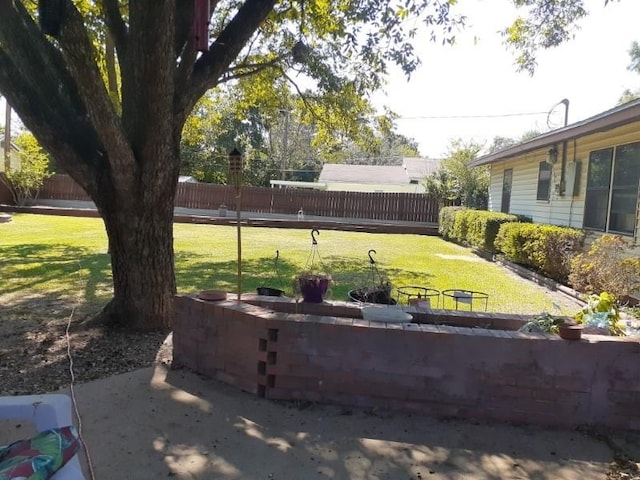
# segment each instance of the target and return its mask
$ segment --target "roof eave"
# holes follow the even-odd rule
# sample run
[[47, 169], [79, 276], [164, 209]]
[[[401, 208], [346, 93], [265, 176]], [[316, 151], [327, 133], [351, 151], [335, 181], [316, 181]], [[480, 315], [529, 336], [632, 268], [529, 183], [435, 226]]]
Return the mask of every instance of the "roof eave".
[[479, 158], [472, 162], [470, 166], [480, 166], [515, 157], [542, 148], [547, 147], [556, 143], [570, 140], [591, 134], [606, 131], [634, 121], [640, 121], [640, 100], [631, 104], [608, 111], [582, 121], [544, 134], [522, 143]]

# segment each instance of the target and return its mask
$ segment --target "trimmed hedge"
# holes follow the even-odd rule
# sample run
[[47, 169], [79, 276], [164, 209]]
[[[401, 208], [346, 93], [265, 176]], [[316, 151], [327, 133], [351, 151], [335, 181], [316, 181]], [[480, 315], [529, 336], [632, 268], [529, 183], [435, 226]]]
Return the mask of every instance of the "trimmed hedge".
[[583, 247], [585, 235], [583, 231], [575, 228], [548, 225], [525, 223], [502, 224], [495, 239], [495, 247], [504, 254], [506, 258], [512, 262], [528, 266], [559, 282], [566, 284], [571, 270], [571, 260]]
[[465, 207], [459, 206], [448, 206], [440, 208], [439, 217], [439, 233], [443, 239], [448, 240], [453, 240], [453, 228], [454, 220], [456, 213], [462, 210], [465, 210]]
[[440, 210], [439, 227], [439, 232], [444, 239], [479, 248], [491, 252], [497, 251], [494, 245], [495, 238], [501, 225], [506, 223], [519, 221], [522, 218], [515, 215], [488, 211], [467, 209], [463, 207], [445, 207]]

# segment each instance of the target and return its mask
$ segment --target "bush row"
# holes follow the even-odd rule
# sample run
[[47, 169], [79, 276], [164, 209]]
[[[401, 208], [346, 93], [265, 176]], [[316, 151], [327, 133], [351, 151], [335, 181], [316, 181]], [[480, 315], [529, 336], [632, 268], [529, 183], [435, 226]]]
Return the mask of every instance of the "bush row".
[[459, 207], [445, 207], [441, 210], [439, 231], [443, 238], [466, 245], [479, 248], [492, 253], [502, 253], [510, 261], [527, 266], [559, 282], [566, 283], [571, 272], [571, 260], [582, 248], [584, 241], [584, 231], [572, 228], [537, 224], [533, 224], [529, 218], [505, 213], [472, 210]]
[[508, 260], [528, 267], [586, 294], [597, 294], [608, 291], [621, 303], [640, 290], [640, 257], [631, 255], [629, 241], [618, 235], [606, 234], [598, 238], [584, 251], [585, 231], [573, 228], [530, 223], [531, 219], [502, 213], [472, 210], [461, 207], [444, 207], [440, 213], [440, 234], [446, 239], [494, 253], [501, 253]]
[[501, 225], [521, 221], [527, 221], [525, 217], [497, 212], [467, 209], [463, 207], [445, 207], [440, 210], [439, 223], [439, 233], [444, 239], [454, 241], [458, 243], [478, 248], [493, 253], [497, 252], [494, 243]]
[[571, 262], [574, 256], [583, 249], [585, 235], [583, 231], [574, 228], [530, 223], [510, 223], [502, 225], [495, 239], [495, 248], [504, 254], [507, 259], [515, 263], [522, 264], [540, 272], [546, 276], [562, 283], [567, 284], [571, 270]]

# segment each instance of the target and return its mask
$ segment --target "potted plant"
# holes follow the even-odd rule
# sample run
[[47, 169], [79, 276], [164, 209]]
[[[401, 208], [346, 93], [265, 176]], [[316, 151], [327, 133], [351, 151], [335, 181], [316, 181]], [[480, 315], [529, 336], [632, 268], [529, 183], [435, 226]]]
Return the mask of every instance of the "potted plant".
[[369, 268], [368, 277], [365, 286], [348, 291], [348, 296], [351, 301], [365, 303], [371, 303], [391, 305], [396, 305], [397, 301], [391, 297], [392, 284], [386, 278], [381, 275], [377, 268], [376, 263], [372, 255], [377, 252], [373, 249], [368, 250]]
[[316, 237], [320, 232], [315, 228], [311, 230], [312, 245], [310, 254], [305, 265], [305, 269], [295, 279], [293, 288], [295, 293], [301, 293], [304, 302], [311, 303], [322, 303], [332, 281], [331, 275], [323, 272], [324, 270], [318, 249], [318, 242]]
[[[286, 293], [282, 289], [272, 286], [260, 286], [256, 289], [258, 295], [271, 296], [282, 296]], [[279, 250], [276, 250], [276, 254], [274, 262], [273, 270], [273, 274], [274, 282], [280, 283], [279, 276], [278, 268], [279, 254]]]
[[531, 318], [526, 324], [519, 328], [519, 331], [533, 333], [548, 333], [557, 334], [559, 330], [560, 325], [566, 322], [565, 318], [544, 312]]
[[392, 287], [389, 282], [383, 282], [376, 285], [354, 289], [348, 292], [349, 299], [352, 301], [358, 302], [382, 304], [393, 305], [397, 304], [397, 301], [391, 297], [391, 291]]
[[546, 333], [557, 334], [562, 338], [568, 340], [580, 340], [583, 326], [566, 317], [553, 315], [545, 312], [534, 317], [522, 327], [518, 330], [523, 332], [540, 333]]
[[305, 272], [301, 272], [296, 278], [294, 287], [301, 295], [304, 302], [311, 303], [322, 303], [332, 281], [331, 275], [323, 273], [316, 273], [307, 271]]
[[589, 295], [586, 306], [574, 316], [576, 322], [584, 326], [589, 333], [624, 336], [626, 333], [622, 325], [619, 310], [616, 305], [616, 301], [614, 296], [607, 292], [603, 292], [599, 295], [595, 294]]
[[584, 327], [583, 325], [572, 321], [566, 321], [558, 325], [558, 335], [562, 338], [566, 340], [580, 340], [581, 338], [582, 331]]

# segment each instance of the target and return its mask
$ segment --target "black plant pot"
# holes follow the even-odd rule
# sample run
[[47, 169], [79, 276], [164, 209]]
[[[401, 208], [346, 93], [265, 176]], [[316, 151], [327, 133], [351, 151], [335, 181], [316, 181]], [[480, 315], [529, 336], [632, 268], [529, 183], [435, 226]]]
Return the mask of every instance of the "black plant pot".
[[359, 302], [380, 304], [391, 305], [396, 305], [397, 301], [391, 297], [389, 290], [373, 290], [355, 289], [348, 292], [349, 299], [355, 302]]
[[270, 296], [278, 297], [283, 296], [285, 292], [282, 290], [270, 287], [257, 287], [257, 294], [259, 295]]

